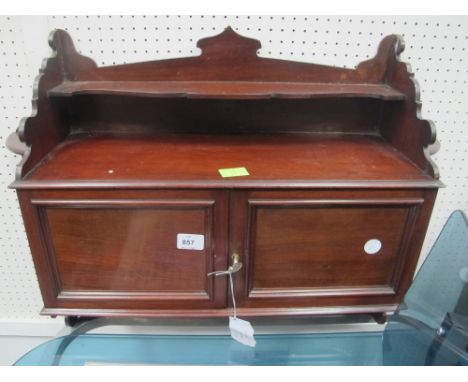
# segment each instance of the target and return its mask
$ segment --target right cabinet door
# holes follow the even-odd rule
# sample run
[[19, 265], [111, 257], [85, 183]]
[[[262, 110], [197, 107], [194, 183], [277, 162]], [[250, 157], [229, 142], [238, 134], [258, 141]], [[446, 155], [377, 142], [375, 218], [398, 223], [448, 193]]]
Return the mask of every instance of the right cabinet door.
[[266, 191], [236, 192], [231, 199], [231, 254], [238, 253], [245, 267], [235, 275], [235, 291], [239, 308], [247, 313], [268, 314], [269, 310], [288, 314], [372, 312], [393, 310], [409, 285], [419, 254], [433, 201], [433, 193], [426, 191], [342, 191]]

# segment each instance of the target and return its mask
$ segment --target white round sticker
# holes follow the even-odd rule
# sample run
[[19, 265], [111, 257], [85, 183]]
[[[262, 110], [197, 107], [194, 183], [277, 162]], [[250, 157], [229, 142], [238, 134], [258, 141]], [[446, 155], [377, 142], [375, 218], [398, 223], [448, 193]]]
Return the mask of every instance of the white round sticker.
[[364, 251], [368, 254], [372, 255], [378, 253], [382, 247], [382, 244], [380, 240], [376, 239], [371, 239], [367, 241], [364, 246]]

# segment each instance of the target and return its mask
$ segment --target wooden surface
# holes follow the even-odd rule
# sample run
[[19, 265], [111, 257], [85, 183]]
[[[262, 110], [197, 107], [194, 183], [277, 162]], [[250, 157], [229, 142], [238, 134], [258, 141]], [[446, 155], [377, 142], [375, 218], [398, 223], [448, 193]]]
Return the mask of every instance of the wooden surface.
[[[394, 310], [410, 285], [439, 185], [436, 167], [428, 156], [436, 135], [431, 122], [420, 119], [419, 96], [410, 71], [398, 58], [404, 46], [398, 35], [383, 38], [375, 57], [349, 69], [257, 57], [260, 42], [238, 35], [228, 27], [221, 35], [200, 40], [201, 56], [103, 67], [78, 54], [67, 32], [58, 30], [50, 38], [54, 56], [47, 61], [35, 86], [34, 115], [22, 122], [18, 137], [27, 145], [15, 182], [45, 306], [44, 313], [70, 315], [225, 316], [231, 314], [227, 278], [207, 276], [208, 272], [226, 270], [235, 253], [245, 265], [233, 276], [240, 315], [288, 315], [381, 312]], [[203, 234], [207, 245], [198, 253], [182, 251], [176, 246], [177, 233]], [[246, 167], [248, 177], [221, 178], [218, 169]], [[381, 239], [382, 249], [376, 256], [363, 253], [363, 244], [370, 239]]]
[[[203, 130], [206, 122], [212, 127], [213, 120], [221, 118], [223, 123], [235, 117], [228, 130], [267, 130], [268, 114], [274, 131], [278, 131], [274, 122], [279, 119], [284, 127], [285, 114], [293, 117], [288, 130], [313, 132], [334, 131], [356, 131], [356, 123], [346, 124], [342, 121], [366, 122], [362, 126], [365, 131], [373, 130], [401, 151], [430, 177], [438, 178], [437, 170], [429, 155], [429, 145], [435, 142], [434, 130], [430, 122], [419, 119], [419, 97], [412, 76], [407, 67], [398, 58], [404, 47], [402, 40], [394, 35], [385, 37], [380, 44], [375, 57], [359, 64], [356, 69], [349, 69], [258, 57], [257, 52], [261, 46], [259, 41], [241, 36], [228, 27], [222, 34], [200, 40], [197, 45], [203, 50], [200, 56], [103, 67], [99, 67], [90, 59], [78, 54], [69, 35], [63, 30], [54, 31], [49, 42], [55, 54], [45, 62], [34, 88], [33, 115], [24, 120], [19, 130], [19, 138], [29, 146], [18, 167], [17, 180], [23, 177], [76, 127], [80, 128], [91, 123], [81, 119], [87, 108], [80, 110], [74, 106], [80, 96], [65, 98], [70, 101], [52, 101], [47, 94], [54, 94], [53, 89], [70, 89], [64, 93], [82, 90], [82, 97], [91, 97], [94, 91], [101, 96], [111, 93], [123, 99], [121, 103], [114, 104], [111, 110], [91, 107], [93, 123], [118, 130], [122, 127], [118, 122], [123, 117], [124, 125], [153, 126], [160, 131], [181, 130], [181, 125], [190, 126], [182, 113], [172, 111], [173, 118], [159, 115], [164, 108], [138, 107], [138, 100], [130, 101], [132, 95], [148, 95], [161, 97], [190, 96], [214, 97], [218, 100], [264, 98], [282, 95], [281, 101], [301, 100], [296, 98], [335, 99], [332, 115], [320, 102], [310, 113], [305, 106], [299, 112], [287, 106], [282, 114], [283, 104], [272, 104], [275, 112], [258, 105], [257, 113], [246, 107], [245, 116], [251, 115], [251, 121], [246, 117], [239, 120], [234, 116], [243, 113], [227, 104], [220, 108], [207, 104], [202, 106], [197, 116], [203, 123], [192, 129]], [[354, 113], [339, 104], [346, 99], [375, 101], [375, 97], [386, 103], [377, 105], [369, 103], [355, 104]], [[90, 103], [100, 104], [100, 100], [94, 99]], [[258, 113], [263, 117], [259, 120], [254, 116]], [[194, 111], [190, 111], [189, 117], [194, 117]]]
[[[81, 192], [62, 191], [61, 193], [49, 192], [35, 192], [20, 194], [25, 221], [32, 244], [32, 251], [35, 264], [39, 272], [39, 281], [45, 305], [50, 308], [71, 307], [76, 306], [92, 308], [103, 307], [133, 309], [137, 308], [168, 309], [211, 309], [225, 307], [227, 298], [226, 279], [206, 276], [211, 271], [227, 268], [227, 194], [210, 191], [108, 192]], [[202, 234], [205, 238], [204, 249], [199, 251], [177, 249], [177, 233]]]
[[[186, 181], [223, 181], [218, 171], [221, 168], [246, 167], [250, 176], [235, 179], [240, 182], [254, 180], [422, 180], [429, 180], [420, 170], [391, 147], [376, 136], [322, 134], [265, 136], [261, 135], [185, 135], [144, 136], [80, 137], [70, 138], [56, 148], [28, 177], [28, 181], [65, 181], [69, 180], [84, 181], [160, 180], [177, 182]], [[227, 177], [226, 181], [234, 180]]]
[[[274, 307], [283, 308], [305, 308], [309, 306], [348, 306], [398, 303], [411, 283], [412, 275], [423, 241], [436, 192], [432, 190], [355, 190], [248, 191], [232, 193], [230, 200], [230, 251], [240, 254], [244, 267], [234, 277], [238, 307], [254, 310]], [[367, 255], [362, 248], [368, 239], [379, 239], [382, 243], [381, 251], [374, 255]]]
[[[237, 253], [245, 266], [234, 277], [238, 307], [249, 315], [277, 314], [336, 313], [388, 310], [400, 300], [409, 284], [424, 236], [435, 192], [414, 190], [268, 191], [132, 191], [59, 190], [55, 191], [19, 191], [21, 203], [43, 294], [48, 313], [74, 309], [82, 315], [118, 311], [122, 314], [149, 315], [148, 309], [154, 309], [154, 315], [226, 315], [230, 313], [226, 278], [207, 276], [209, 271], [226, 269], [232, 254]], [[195, 253], [176, 249], [176, 234], [182, 230], [205, 235], [207, 250]], [[380, 239], [383, 245], [380, 254], [368, 255], [362, 251], [364, 242], [372, 237]]]
[[177, 250], [173, 242], [179, 232], [183, 232], [211, 236], [212, 227], [204, 227], [205, 212], [203, 208], [185, 210], [176, 208], [172, 210], [167, 206], [147, 205], [143, 208], [118, 208], [114, 206], [88, 207], [84, 202], [82, 208], [51, 208], [46, 211], [46, 218], [52, 234], [52, 243], [56, 256], [63, 290], [105, 291], [110, 288], [114, 290], [147, 291], [173, 292], [173, 299], [182, 289], [201, 294], [201, 297], [210, 298], [205, 292], [206, 274], [212, 269], [212, 259], [206, 260], [212, 253], [211, 242], [202, 252]]
[[[251, 235], [255, 234], [249, 253], [253, 257], [250, 295], [258, 295], [270, 293], [278, 293], [277, 289], [302, 290], [342, 286], [345, 282], [350, 287], [380, 286], [391, 290], [393, 286], [392, 279], [409, 211], [408, 206], [378, 205], [380, 204], [360, 205], [352, 200], [345, 204], [310, 204], [304, 202], [288, 206], [283, 200], [283, 205], [250, 203], [256, 209], [255, 226], [251, 228]], [[381, 240], [383, 248], [377, 255], [368, 255], [364, 250], [364, 244], [371, 239]]]
[[49, 91], [49, 96], [56, 96], [67, 97], [67, 96], [92, 94], [155, 97], [209, 98], [216, 99], [252, 99], [285, 98], [299, 99], [308, 98], [353, 98], [372, 98], [386, 100], [402, 100], [406, 98], [405, 94], [399, 92], [384, 84], [354, 84], [271, 82], [223, 81], [157, 81], [78, 81], [76, 82], [65, 82]]

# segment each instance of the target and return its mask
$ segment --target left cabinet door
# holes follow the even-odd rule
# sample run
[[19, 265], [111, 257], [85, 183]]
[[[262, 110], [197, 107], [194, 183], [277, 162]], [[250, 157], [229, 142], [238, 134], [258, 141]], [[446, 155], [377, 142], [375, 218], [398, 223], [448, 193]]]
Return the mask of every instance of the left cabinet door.
[[206, 314], [206, 309], [221, 308], [226, 305], [226, 278], [207, 277], [207, 273], [227, 267], [227, 194], [219, 191], [18, 191], [20, 202], [45, 305], [44, 314], [87, 315], [169, 315]]

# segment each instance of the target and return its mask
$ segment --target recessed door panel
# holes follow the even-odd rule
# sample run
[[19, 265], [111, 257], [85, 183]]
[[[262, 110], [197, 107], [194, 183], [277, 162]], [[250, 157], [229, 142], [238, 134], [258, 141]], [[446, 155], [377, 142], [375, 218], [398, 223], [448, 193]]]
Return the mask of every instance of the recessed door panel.
[[237, 208], [233, 211], [231, 245], [235, 251], [241, 252], [245, 267], [243, 275], [239, 276], [236, 294], [239, 300], [239, 306], [256, 307], [278, 306], [285, 307], [293, 305], [306, 306], [337, 304], [361, 304], [369, 298], [368, 302], [376, 301], [379, 296], [389, 301], [397, 295], [402, 271], [408, 257], [409, 240], [419, 208], [424, 201], [419, 197], [380, 197], [378, 192], [374, 197], [370, 192], [364, 199], [357, 194], [338, 193], [339, 197], [323, 198], [320, 193], [269, 192], [258, 192], [250, 194], [239, 195], [236, 200]]
[[[207, 273], [226, 265], [227, 216], [221, 219], [222, 205], [227, 199], [225, 194], [208, 195], [204, 198], [196, 198], [187, 193], [186, 198], [119, 198], [110, 194], [108, 198], [93, 199], [63, 198], [33, 200], [43, 227], [47, 254], [51, 271], [54, 275], [58, 303], [64, 307], [77, 306], [116, 308], [121, 309], [136, 307], [150, 309], [205, 308], [226, 306], [226, 280], [207, 277]], [[222, 222], [215, 226], [215, 220]]]
[[[185, 209], [152, 207], [143, 208], [103, 207], [94, 208], [49, 208], [45, 209], [63, 291], [79, 290], [122, 291], [156, 291], [165, 292], [188, 291], [204, 291], [206, 286], [205, 270], [209, 267], [211, 251], [211, 227], [205, 223], [210, 213], [210, 208]], [[200, 250], [177, 249], [177, 237], [178, 233], [189, 233], [204, 236], [207, 245]]]
[[[251, 248], [253, 255], [251, 264], [252, 270], [251, 291], [275, 288], [309, 288], [355, 286], [391, 286], [395, 266], [401, 244], [409, 209], [405, 207], [326, 206], [307, 205], [287, 207], [269, 206], [255, 206]], [[372, 240], [381, 243], [381, 249], [371, 255], [365, 251], [366, 243]]]

